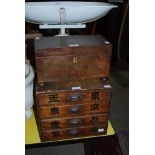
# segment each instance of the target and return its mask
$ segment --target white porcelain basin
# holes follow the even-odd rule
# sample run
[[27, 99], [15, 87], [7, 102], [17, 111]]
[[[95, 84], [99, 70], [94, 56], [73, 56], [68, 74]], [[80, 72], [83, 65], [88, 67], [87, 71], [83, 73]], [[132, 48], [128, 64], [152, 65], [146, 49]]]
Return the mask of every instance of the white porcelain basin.
[[34, 103], [33, 102], [33, 88], [34, 76], [34, 72], [31, 65], [27, 64], [25, 64], [25, 118], [28, 119], [31, 115], [32, 114], [31, 109]]
[[40, 24], [52, 24], [50, 25], [57, 24], [62, 24], [60, 13], [60, 9], [64, 9], [65, 13], [65, 24], [72, 24], [85, 23], [93, 21], [98, 19], [107, 14], [112, 8], [117, 7], [117, 6], [112, 4], [99, 2], [76, 2], [62, 1], [60, 2], [26, 2], [25, 5], [25, 17], [27, 22], [30, 22]]

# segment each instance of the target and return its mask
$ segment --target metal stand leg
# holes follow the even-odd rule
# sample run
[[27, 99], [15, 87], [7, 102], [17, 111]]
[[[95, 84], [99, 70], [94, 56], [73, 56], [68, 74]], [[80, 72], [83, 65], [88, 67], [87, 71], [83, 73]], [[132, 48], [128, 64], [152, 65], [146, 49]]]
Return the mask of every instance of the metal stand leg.
[[68, 28], [68, 29], [70, 28], [74, 29], [72, 28], [86, 28], [86, 24], [76, 23], [70, 24], [66, 24], [66, 13], [65, 8], [61, 8], [59, 11], [60, 15], [60, 24], [55, 25], [53, 24], [54, 25], [47, 24], [39, 25], [39, 28], [42, 29], [60, 29], [59, 34], [56, 36], [67, 36], [70, 34], [66, 34], [65, 29]]

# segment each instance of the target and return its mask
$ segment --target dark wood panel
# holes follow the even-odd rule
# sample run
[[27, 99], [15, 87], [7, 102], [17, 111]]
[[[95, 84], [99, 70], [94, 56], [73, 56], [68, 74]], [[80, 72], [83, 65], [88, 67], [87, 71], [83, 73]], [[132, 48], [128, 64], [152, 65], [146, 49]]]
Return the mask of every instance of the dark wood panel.
[[90, 54], [99, 53], [97, 54], [102, 53], [103, 55], [103, 53], [107, 55], [107, 56], [111, 56], [111, 48], [112, 50], [111, 44], [105, 44], [107, 45], [93, 46], [81, 46], [69, 47], [69, 46], [62, 48], [48, 48], [40, 49], [36, 49], [35, 54], [36, 58], [45, 58], [51, 56], [58, 56], [73, 55], [78, 54], [76, 55]]
[[109, 102], [95, 102], [92, 104], [77, 104], [70, 106], [72, 105], [56, 106], [46, 107], [42, 107], [38, 108], [38, 112], [39, 112], [40, 119], [55, 118], [73, 117], [77, 116], [88, 115], [98, 113], [105, 113], [109, 112]]
[[104, 137], [104, 139], [93, 141], [92, 145], [90, 146], [93, 147], [95, 148], [95, 155], [125, 155], [129, 154], [129, 153], [125, 151], [124, 145], [122, 139], [119, 134], [116, 134], [112, 136], [108, 136]]
[[[86, 36], [79, 36], [74, 38], [76, 42], [70, 41], [71, 36], [67, 36], [66, 40], [59, 38], [55, 37], [56, 39], [51, 38], [47, 37], [39, 39], [38, 41], [36, 40], [35, 48], [36, 62], [36, 66], [37, 78], [38, 82], [48, 82], [66, 80], [72, 80], [88, 78], [103, 77], [109, 77], [112, 46], [109, 42], [106, 41], [100, 36], [98, 40], [98, 36]], [[94, 42], [92, 42], [92, 37], [93, 39]], [[76, 41], [77, 38], [77, 43]], [[52, 40], [51, 42], [49, 41]]]
[[42, 120], [41, 122], [41, 126], [42, 130], [57, 129], [61, 129], [75, 127], [85, 126], [94, 125], [99, 125], [99, 124], [101, 125], [107, 123], [108, 119], [108, 114], [94, 114], [96, 115], [81, 116], [75, 117], [61, 118], [55, 119], [57, 118]]
[[69, 91], [73, 91], [74, 93], [73, 87], [78, 87], [76, 86], [80, 87], [79, 91], [89, 90], [100, 89], [104, 89], [104, 90], [108, 89], [110, 90], [112, 88], [109, 83], [109, 81], [105, 79], [103, 80], [100, 79], [102, 78], [89, 78], [85, 79], [69, 80], [58, 81], [52, 82], [36, 83], [36, 95], [43, 93], [49, 93], [58, 92]]
[[95, 126], [81, 127], [77, 128], [73, 128], [61, 130], [52, 130], [44, 131], [41, 133], [41, 137], [42, 141], [53, 141], [67, 139], [77, 138], [81, 138], [85, 136], [97, 136], [106, 134], [107, 130], [107, 124], [103, 124], [105, 125]]
[[[51, 106], [66, 105], [81, 104], [90, 103], [90, 104], [97, 100], [98, 101], [109, 101], [110, 99], [110, 95], [111, 89], [93, 89], [91, 90], [83, 90], [65, 91], [56, 91], [52, 93], [48, 93], [38, 94], [37, 97], [37, 104], [40, 106]], [[95, 95], [96, 93], [96, 97]]]
[[110, 66], [110, 56], [107, 56], [103, 54], [91, 54], [79, 55], [75, 54], [77, 55], [59, 56], [54, 56], [43, 58], [37, 58], [36, 61], [37, 76], [38, 82], [48, 82], [60, 80], [67, 80], [65, 79], [71, 80], [88, 78], [103, 77], [107, 77], [109, 76]]
[[[108, 42], [107, 44], [107, 41], [103, 36], [99, 35], [71, 35], [71, 36], [49, 37], [42, 37], [38, 39], [35, 40], [35, 45], [36, 49], [45, 49], [45, 48], [49, 49], [56, 48], [54, 49], [58, 48], [75, 47], [85, 47], [83, 46], [91, 47], [95, 46], [108, 45], [106, 46], [112, 45]], [[75, 46], [72, 45], [77, 45]]]

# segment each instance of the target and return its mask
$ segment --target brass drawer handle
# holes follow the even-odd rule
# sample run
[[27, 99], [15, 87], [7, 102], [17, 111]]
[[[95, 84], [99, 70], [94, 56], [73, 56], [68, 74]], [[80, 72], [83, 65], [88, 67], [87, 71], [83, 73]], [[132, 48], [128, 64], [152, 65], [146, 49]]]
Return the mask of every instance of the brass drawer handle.
[[77, 126], [81, 124], [82, 124], [82, 120], [77, 118], [78, 119], [71, 119], [69, 122], [70, 126]]
[[68, 101], [77, 101], [82, 99], [84, 97], [80, 94], [73, 94], [69, 96], [68, 96], [67, 100], [68, 98]]
[[76, 106], [73, 106], [69, 108], [69, 112], [74, 113], [80, 112], [82, 109], [82, 107], [78, 105], [74, 105]]
[[69, 134], [72, 135], [76, 135], [80, 134], [80, 130], [78, 129], [71, 129], [70, 131], [69, 129]]

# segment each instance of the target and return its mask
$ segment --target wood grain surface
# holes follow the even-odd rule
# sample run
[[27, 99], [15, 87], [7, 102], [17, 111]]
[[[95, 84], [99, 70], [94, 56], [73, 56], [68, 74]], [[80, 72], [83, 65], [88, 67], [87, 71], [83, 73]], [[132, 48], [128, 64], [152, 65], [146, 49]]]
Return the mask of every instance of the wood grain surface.
[[[103, 77], [107, 77], [109, 76], [111, 57], [112, 46], [109, 42], [108, 45], [103, 37], [94, 35], [94, 36], [89, 37], [91, 36], [86, 36], [80, 35], [82, 36], [78, 36], [74, 37], [70, 36], [64, 38], [50, 37], [52, 38], [47, 37], [39, 39], [38, 42], [36, 39], [35, 48], [36, 70], [38, 83], [39, 82], [46, 82], [66, 80], [66, 79], [71, 80], [88, 78]], [[72, 37], [74, 40], [70, 41]]]

